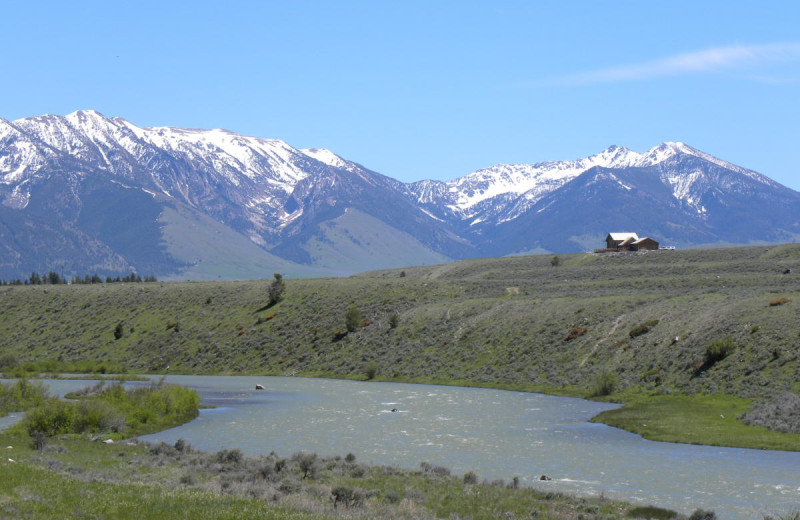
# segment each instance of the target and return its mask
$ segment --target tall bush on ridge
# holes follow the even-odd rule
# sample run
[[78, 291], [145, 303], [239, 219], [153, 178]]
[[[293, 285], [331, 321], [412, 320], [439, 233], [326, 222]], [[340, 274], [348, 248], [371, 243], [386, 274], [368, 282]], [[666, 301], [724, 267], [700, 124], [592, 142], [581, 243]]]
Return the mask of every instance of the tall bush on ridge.
[[279, 302], [283, 297], [285, 289], [285, 283], [283, 280], [283, 276], [279, 273], [274, 273], [274, 278], [269, 287], [268, 293], [269, 299], [269, 304], [273, 305]]

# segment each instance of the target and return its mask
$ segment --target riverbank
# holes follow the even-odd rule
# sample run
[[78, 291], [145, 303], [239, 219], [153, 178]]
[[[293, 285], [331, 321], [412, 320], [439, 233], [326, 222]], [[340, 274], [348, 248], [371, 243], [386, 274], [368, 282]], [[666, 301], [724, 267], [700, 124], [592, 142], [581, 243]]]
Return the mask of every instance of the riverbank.
[[123, 442], [105, 444], [78, 438], [57, 438], [40, 452], [27, 448], [25, 438], [0, 432], [0, 444], [7, 446], [0, 461], [0, 497], [0, 513], [33, 520], [94, 515], [119, 519], [203, 518], [254, 519], [368, 518], [372, 519], [495, 518], [521, 518], [533, 516], [549, 519], [684, 518], [666, 509], [637, 506], [603, 498], [580, 498], [518, 486], [513, 478], [488, 482], [473, 473], [452, 476], [447, 468], [423, 464], [417, 471], [361, 464], [351, 455], [328, 458], [302, 452], [285, 458], [275, 455], [254, 458], [244, 457], [237, 449], [210, 453], [197, 452], [185, 443], [149, 445]]

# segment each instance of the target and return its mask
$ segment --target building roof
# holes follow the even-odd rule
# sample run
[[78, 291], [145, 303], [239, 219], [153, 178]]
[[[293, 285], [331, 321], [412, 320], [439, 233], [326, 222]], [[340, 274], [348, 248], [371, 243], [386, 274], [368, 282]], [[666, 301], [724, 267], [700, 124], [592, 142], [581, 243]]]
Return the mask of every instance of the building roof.
[[615, 241], [624, 241], [631, 238], [635, 241], [640, 239], [636, 233], [623, 232], [621, 233], [609, 233], [610, 238]]
[[634, 245], [644, 243], [645, 241], [649, 241], [653, 242], [658, 243], [657, 241], [649, 237], [643, 237], [633, 242]]

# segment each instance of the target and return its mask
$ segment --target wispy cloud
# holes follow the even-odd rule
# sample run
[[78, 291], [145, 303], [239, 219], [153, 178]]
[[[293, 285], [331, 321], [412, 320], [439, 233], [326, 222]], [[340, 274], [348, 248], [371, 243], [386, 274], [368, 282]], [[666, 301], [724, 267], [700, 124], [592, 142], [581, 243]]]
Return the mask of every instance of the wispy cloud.
[[[734, 73], [739, 74], [760, 71], [766, 65], [800, 61], [800, 43], [795, 42], [756, 45], [735, 45], [712, 48], [700, 51], [677, 54], [648, 62], [601, 69], [545, 79], [531, 85], [577, 85], [603, 83], [638, 81], [662, 77], [707, 73]], [[755, 81], [776, 80], [772, 75], [754, 74], [749, 78]]]

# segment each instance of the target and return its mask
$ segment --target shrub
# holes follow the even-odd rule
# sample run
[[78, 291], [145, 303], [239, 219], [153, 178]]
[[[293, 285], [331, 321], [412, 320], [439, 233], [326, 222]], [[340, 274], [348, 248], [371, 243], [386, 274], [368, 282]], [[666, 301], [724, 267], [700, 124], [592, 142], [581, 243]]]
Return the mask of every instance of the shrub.
[[473, 485], [478, 483], [478, 478], [477, 474], [471, 471], [469, 472], [464, 474], [463, 479], [464, 484], [468, 484]]
[[403, 494], [395, 490], [390, 490], [386, 492], [384, 497], [387, 503], [392, 504], [397, 504], [401, 502], [403, 498]]
[[709, 367], [725, 358], [735, 349], [736, 345], [731, 337], [727, 337], [722, 339], [716, 340], [709, 344], [706, 348], [704, 362], [705, 367]]
[[596, 375], [592, 387], [592, 396], [605, 396], [611, 394], [616, 388], [618, 383], [618, 379], [615, 373], [607, 371], [605, 371]]
[[389, 325], [391, 329], [393, 329], [397, 327], [399, 323], [399, 317], [397, 313], [392, 313], [389, 317]]
[[113, 432], [118, 433], [123, 431], [126, 426], [125, 416], [113, 405], [105, 401], [96, 399], [91, 400], [83, 400], [77, 403], [73, 425], [73, 430], [77, 432], [99, 433], [104, 432]]
[[35, 434], [40, 433], [48, 436], [52, 436], [65, 433], [70, 433], [75, 419], [75, 407], [73, 403], [62, 401], [56, 398], [50, 398], [43, 404], [30, 411], [24, 418], [24, 427], [28, 434], [33, 437]]
[[223, 464], [227, 464], [236, 465], [240, 464], [244, 458], [242, 452], [238, 449], [226, 450], [228, 449], [224, 449], [216, 453], [215, 458], [216, 462]]
[[768, 401], [759, 401], [754, 404], [750, 410], [741, 416], [742, 421], [746, 424], [761, 426], [765, 427], [769, 429], [786, 433], [800, 433], [800, 396], [790, 392], [783, 392], [776, 395]]
[[10, 369], [16, 367], [18, 363], [17, 358], [14, 354], [8, 353], [0, 356], [0, 369]]
[[317, 468], [317, 453], [302, 453], [297, 456], [299, 468], [303, 474], [302, 477], [304, 479], [314, 476], [316, 472]]
[[183, 453], [191, 453], [193, 450], [193, 446], [182, 438], [180, 438], [175, 442], [174, 447], [178, 452]]
[[355, 306], [351, 306], [347, 311], [345, 315], [345, 326], [347, 331], [351, 332], [355, 331], [358, 327], [362, 320], [362, 316], [360, 310]]
[[23, 411], [43, 404], [49, 396], [49, 393], [46, 386], [38, 382], [31, 383], [23, 377], [18, 380], [13, 384], [4, 384], [0, 383], [0, 417], [8, 413], [14, 411]]
[[645, 506], [641, 507], [636, 507], [628, 511], [626, 516], [633, 518], [643, 518], [657, 520], [667, 520], [679, 517], [678, 513], [674, 511], [653, 506]]
[[716, 520], [717, 517], [714, 511], [706, 511], [701, 509], [697, 509], [689, 516], [689, 520]]
[[357, 506], [365, 499], [366, 494], [363, 490], [342, 485], [332, 487], [331, 494], [331, 498], [335, 510], [339, 503], [344, 504], [346, 508]]
[[124, 331], [124, 327], [122, 322], [118, 322], [114, 330], [114, 336], [115, 340], [118, 340], [122, 338]]
[[36, 431], [31, 435], [32, 439], [32, 443], [31, 447], [41, 453], [43, 452], [47, 445], [48, 439], [47, 435], [40, 431]]
[[563, 341], [566, 342], [570, 341], [587, 333], [587, 329], [583, 328], [575, 327], [571, 329], [569, 334], [563, 338]]
[[379, 367], [377, 363], [373, 361], [368, 363], [365, 368], [365, 373], [368, 380], [374, 379], [378, 373]]
[[659, 320], [651, 320], [644, 323], [638, 325], [629, 331], [629, 337], [634, 338], [647, 333], [656, 325], [659, 323]]
[[274, 305], [280, 301], [283, 297], [285, 289], [285, 283], [281, 274], [279, 273], [274, 273], [274, 278], [269, 287], [268, 293], [269, 301], [269, 305]]
[[256, 325], [263, 323], [272, 319], [276, 316], [276, 313], [272, 313], [263, 317], [258, 317], [256, 323]]
[[555, 267], [559, 266], [561, 261], [558, 255], [552, 257], [550, 262], [551, 266]]
[[127, 434], [147, 433], [175, 425], [195, 417], [199, 402], [199, 396], [192, 390], [172, 385], [159, 384], [127, 391], [119, 384], [108, 387], [93, 397], [87, 398], [76, 403], [63, 401], [53, 398], [46, 401], [29, 412], [23, 420], [23, 428], [31, 435], [38, 431], [50, 436], [66, 433], [90, 433], [123, 432]]

